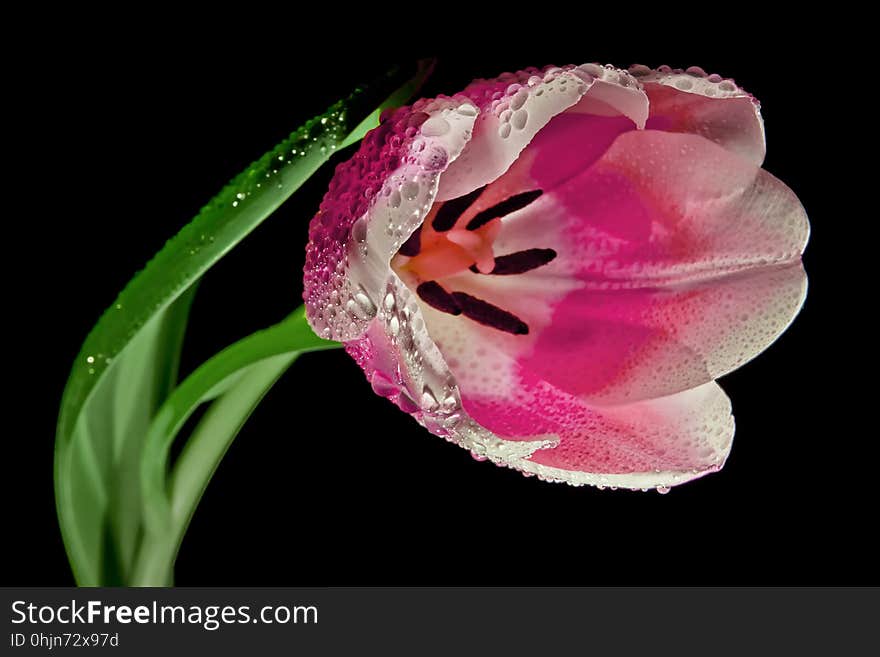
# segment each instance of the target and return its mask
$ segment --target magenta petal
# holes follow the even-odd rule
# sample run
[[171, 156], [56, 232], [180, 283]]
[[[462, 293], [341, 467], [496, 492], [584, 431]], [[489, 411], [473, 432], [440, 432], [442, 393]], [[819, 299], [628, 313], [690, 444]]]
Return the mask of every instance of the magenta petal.
[[[554, 118], [531, 142], [522, 156], [524, 166], [528, 167], [527, 177], [540, 189], [550, 191], [562, 183], [580, 174], [602, 156], [620, 134], [636, 129], [635, 124], [625, 116], [604, 116], [567, 112]], [[520, 167], [520, 161], [513, 166]]]

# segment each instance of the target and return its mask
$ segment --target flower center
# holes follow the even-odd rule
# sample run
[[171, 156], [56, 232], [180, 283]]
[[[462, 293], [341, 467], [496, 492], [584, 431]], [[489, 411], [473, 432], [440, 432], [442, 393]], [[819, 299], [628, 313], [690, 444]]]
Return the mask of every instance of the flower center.
[[527, 324], [511, 313], [488, 302], [463, 292], [449, 291], [437, 281], [444, 278], [465, 272], [481, 275], [506, 275], [521, 274], [546, 264], [556, 257], [556, 251], [546, 248], [533, 248], [510, 254], [495, 256], [493, 245], [502, 227], [501, 221], [507, 215], [524, 208], [541, 196], [543, 190], [533, 190], [510, 195], [491, 205], [478, 202], [486, 189], [485, 185], [464, 196], [434, 205], [423, 222], [392, 259], [392, 267], [405, 280], [414, 281], [417, 293], [424, 302], [439, 311], [454, 315], [463, 315], [474, 321], [508, 333], [523, 335], [529, 332]]

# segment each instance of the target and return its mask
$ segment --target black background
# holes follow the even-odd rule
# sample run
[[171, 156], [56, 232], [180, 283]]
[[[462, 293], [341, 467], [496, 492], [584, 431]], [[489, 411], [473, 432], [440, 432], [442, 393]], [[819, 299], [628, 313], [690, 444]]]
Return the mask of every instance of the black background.
[[[304, 356], [270, 393], [232, 446], [199, 507], [177, 560], [178, 585], [509, 584], [854, 584], [878, 581], [870, 530], [876, 522], [876, 436], [858, 392], [874, 352], [850, 330], [864, 321], [866, 300], [853, 262], [871, 258], [870, 242], [852, 229], [869, 221], [847, 172], [864, 110], [838, 87], [862, 85], [841, 63], [847, 56], [824, 50], [840, 29], [829, 20], [796, 29], [758, 19], [686, 15], [661, 22], [656, 16], [553, 12], [544, 20], [513, 20], [513, 4], [488, 28], [463, 17], [435, 25], [420, 18], [371, 26], [331, 39], [339, 15], [300, 25], [265, 10], [247, 27], [231, 14], [218, 25], [169, 32], [170, 17], [145, 26], [139, 17], [117, 18], [113, 28], [40, 29], [11, 63], [18, 87], [9, 103], [24, 111], [9, 127], [31, 154], [16, 167], [23, 184], [7, 190], [6, 290], [17, 311], [8, 314], [11, 397], [7, 400], [4, 469], [4, 585], [72, 584], [55, 518], [52, 488], [52, 449], [57, 408], [70, 365], [89, 329], [133, 273], [229, 179], [309, 117], [393, 64], [437, 54], [440, 63], [424, 94], [455, 93], [472, 78], [535, 65], [583, 62], [695, 65], [734, 78], [761, 100], [769, 143], [765, 167], [797, 192], [809, 213], [813, 231], [805, 259], [811, 290], [798, 320], [769, 351], [720, 382], [733, 401], [738, 433], [725, 470], [662, 495], [551, 485], [470, 458], [467, 452], [430, 435], [388, 402], [375, 396], [356, 365], [342, 351]], [[306, 228], [331, 177], [328, 166], [207, 276], [196, 298], [183, 359], [188, 370], [230, 342], [282, 318], [299, 303]]]

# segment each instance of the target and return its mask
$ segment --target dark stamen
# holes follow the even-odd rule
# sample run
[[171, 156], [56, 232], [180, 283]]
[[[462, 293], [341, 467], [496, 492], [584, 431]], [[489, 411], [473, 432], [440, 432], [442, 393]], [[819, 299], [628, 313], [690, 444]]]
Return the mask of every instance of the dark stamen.
[[453, 228], [459, 218], [473, 203], [482, 193], [486, 186], [482, 186], [463, 196], [444, 202], [439, 209], [432, 222], [432, 226], [436, 232], [444, 232]]
[[[556, 250], [543, 248], [533, 248], [494, 258], [494, 268], [486, 274], [497, 275], [511, 275], [524, 273], [542, 266], [552, 261], [557, 255]], [[476, 265], [471, 265], [470, 270], [476, 273], [481, 273]]]
[[399, 248], [398, 254], [411, 257], [417, 256], [420, 251], [421, 245], [420, 240], [422, 227], [420, 224], [403, 245]]
[[467, 230], [476, 230], [495, 218], [502, 217], [521, 209], [527, 206], [543, 194], [542, 190], [534, 190], [514, 195], [499, 203], [479, 213], [470, 220], [467, 225]]
[[437, 310], [454, 315], [460, 315], [462, 311], [455, 299], [453, 294], [449, 293], [439, 284], [435, 281], [428, 281], [420, 284], [416, 290], [419, 297], [429, 305]]
[[528, 326], [516, 316], [483, 300], [461, 292], [453, 292], [452, 296], [463, 314], [474, 321], [499, 330], [517, 335], [523, 335], [528, 334], [529, 330]]

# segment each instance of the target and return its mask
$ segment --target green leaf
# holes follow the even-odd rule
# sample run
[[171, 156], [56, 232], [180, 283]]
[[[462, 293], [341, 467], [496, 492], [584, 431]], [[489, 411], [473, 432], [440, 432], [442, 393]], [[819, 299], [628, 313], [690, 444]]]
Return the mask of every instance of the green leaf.
[[130, 484], [139, 480], [143, 439], [155, 413], [176, 382], [180, 351], [189, 308], [195, 289], [194, 285], [167, 307], [150, 319], [115, 362], [106, 354], [95, 351], [93, 356], [82, 356], [88, 376], [95, 376], [103, 363], [104, 378], [82, 413], [78, 416], [73, 435], [66, 445], [56, 439], [56, 497], [59, 515], [77, 528], [81, 551], [93, 558], [88, 561], [71, 561], [77, 580], [83, 583], [122, 584], [125, 579], [126, 564], [133, 562], [140, 539], [141, 513], [140, 490]]
[[[174, 560], [181, 541], [194, 511], [214, 471], [239, 430], [264, 395], [299, 355], [306, 352], [337, 348], [341, 345], [318, 338], [306, 323], [304, 309], [301, 307], [280, 324], [247, 337], [224, 350], [203, 364], [176, 388], [160, 409], [148, 433], [142, 464], [142, 480], [146, 534], [132, 581], [136, 585], [170, 585]], [[182, 427], [199, 406], [207, 402], [213, 402], [189, 438], [167, 481], [166, 476], [169, 450]]]
[[372, 89], [360, 89], [319, 116], [311, 120], [233, 180], [135, 276], [89, 334], [75, 362], [62, 399], [56, 436], [55, 465], [56, 504], [65, 545], [77, 582], [82, 585], [120, 584], [129, 580], [142, 527], [139, 468], [146, 427], [176, 381], [180, 346], [194, 285], [202, 275], [276, 209], [337, 150], [360, 139], [374, 124], [381, 108], [398, 104], [416, 90], [430, 71], [430, 65], [421, 62], [417, 74], [380, 103], [374, 89], [394, 88], [402, 76], [395, 71]]

